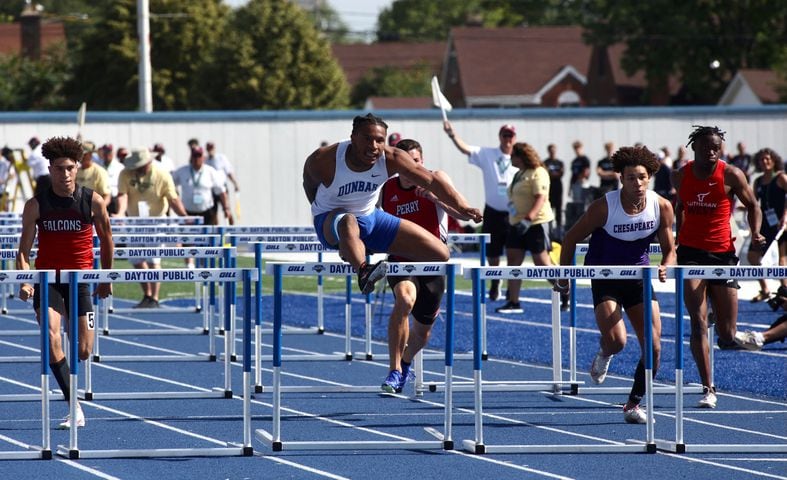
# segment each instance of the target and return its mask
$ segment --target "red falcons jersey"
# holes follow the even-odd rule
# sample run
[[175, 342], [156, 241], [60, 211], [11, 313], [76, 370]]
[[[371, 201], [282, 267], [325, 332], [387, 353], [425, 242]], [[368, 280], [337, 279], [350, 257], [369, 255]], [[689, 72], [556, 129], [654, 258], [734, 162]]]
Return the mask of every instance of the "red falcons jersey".
[[731, 252], [735, 250], [731, 233], [730, 220], [732, 209], [732, 202], [731, 195], [725, 192], [724, 175], [726, 163], [718, 160], [714, 173], [706, 179], [701, 180], [696, 177], [692, 169], [693, 161], [683, 167], [683, 176], [678, 194], [683, 207], [683, 218], [678, 236], [678, 244], [715, 253]]
[[39, 204], [38, 235], [38, 255], [35, 262], [36, 270], [50, 269], [54, 270], [79, 269], [93, 269], [93, 232], [92, 199], [93, 191], [87, 188], [77, 187], [72, 197], [60, 197], [54, 194], [51, 188], [35, 197]]
[[[414, 187], [406, 189], [402, 187], [398, 177], [393, 177], [384, 184], [382, 190], [382, 207], [384, 211], [398, 217], [414, 222], [445, 242], [447, 229], [447, 215], [441, 207], [422, 194], [420, 189]], [[407, 261], [407, 259], [391, 256], [391, 260], [398, 261]]]

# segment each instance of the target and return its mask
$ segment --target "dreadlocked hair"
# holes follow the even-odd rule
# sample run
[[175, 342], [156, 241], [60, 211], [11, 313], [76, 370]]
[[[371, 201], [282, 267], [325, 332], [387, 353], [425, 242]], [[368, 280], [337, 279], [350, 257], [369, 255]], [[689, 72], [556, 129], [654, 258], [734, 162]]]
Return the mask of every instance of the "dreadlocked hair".
[[718, 135], [723, 142], [724, 138], [724, 135], [727, 134], [716, 126], [709, 126], [691, 125], [694, 129], [688, 137], [689, 141], [686, 145], [687, 148], [693, 144], [696, 139], [708, 135]]

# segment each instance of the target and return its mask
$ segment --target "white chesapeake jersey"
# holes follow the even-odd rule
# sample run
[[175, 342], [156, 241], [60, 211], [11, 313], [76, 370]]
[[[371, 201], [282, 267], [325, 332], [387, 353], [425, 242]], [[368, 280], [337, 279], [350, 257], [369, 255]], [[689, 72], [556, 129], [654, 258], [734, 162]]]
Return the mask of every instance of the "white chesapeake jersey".
[[313, 216], [339, 209], [344, 212], [351, 213], [357, 216], [364, 216], [373, 212], [377, 203], [380, 189], [389, 177], [385, 159], [385, 153], [381, 154], [373, 166], [368, 170], [361, 172], [352, 171], [346, 164], [346, 151], [350, 145], [350, 141], [344, 141], [339, 143], [337, 147], [334, 178], [331, 184], [327, 187], [323, 184], [319, 185], [311, 210]]
[[649, 244], [656, 239], [660, 221], [659, 195], [651, 190], [646, 190], [646, 203], [644, 208], [641, 212], [634, 214], [628, 214], [621, 204], [620, 198], [622, 190], [613, 190], [605, 195], [608, 211], [606, 224], [592, 233], [588, 251], [585, 260], [585, 265], [649, 265]]

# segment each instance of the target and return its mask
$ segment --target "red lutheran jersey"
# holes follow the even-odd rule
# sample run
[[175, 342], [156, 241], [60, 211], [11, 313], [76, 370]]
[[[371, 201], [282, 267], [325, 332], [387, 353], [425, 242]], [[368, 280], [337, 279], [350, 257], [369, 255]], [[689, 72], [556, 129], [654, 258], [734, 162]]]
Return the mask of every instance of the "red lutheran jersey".
[[[384, 211], [400, 218], [406, 219], [419, 225], [444, 242], [446, 237], [447, 227], [447, 216], [444, 210], [428, 198], [422, 195], [417, 187], [407, 188], [402, 187], [398, 177], [393, 177], [386, 181], [382, 188], [382, 207]], [[390, 259], [394, 261], [408, 261], [408, 259], [391, 255]]]
[[39, 206], [39, 218], [36, 223], [38, 228], [38, 253], [35, 264], [37, 270], [51, 269], [58, 270], [77, 269], [84, 270], [93, 268], [93, 241], [92, 190], [78, 186], [72, 197], [60, 197], [54, 194], [51, 188], [35, 197]]
[[678, 194], [683, 207], [683, 219], [678, 236], [678, 244], [684, 245], [710, 252], [720, 253], [735, 251], [731, 233], [730, 220], [732, 209], [732, 203], [731, 195], [725, 192], [724, 177], [726, 163], [718, 160], [716, 168], [712, 175], [705, 179], [699, 180], [692, 171], [693, 161], [683, 167], [683, 176]]

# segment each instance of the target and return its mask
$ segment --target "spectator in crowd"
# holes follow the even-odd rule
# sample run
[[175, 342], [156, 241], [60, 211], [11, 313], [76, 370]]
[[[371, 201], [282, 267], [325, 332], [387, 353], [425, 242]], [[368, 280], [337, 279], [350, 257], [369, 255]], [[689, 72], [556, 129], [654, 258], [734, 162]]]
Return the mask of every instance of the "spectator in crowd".
[[[507, 262], [508, 266], [518, 266], [522, 264], [527, 250], [531, 253], [534, 265], [541, 266], [553, 265], [549, 253], [551, 246], [549, 234], [549, 224], [554, 218], [551, 206], [548, 199], [549, 183], [549, 175], [535, 149], [527, 143], [516, 143], [513, 147], [511, 157], [512, 165], [518, 169], [508, 190], [509, 202], [508, 210], [510, 227], [506, 244]], [[523, 313], [519, 299], [521, 280], [510, 279], [508, 283], [506, 303], [495, 311], [501, 313]], [[569, 297], [564, 293], [561, 297], [561, 310], [568, 310]]]
[[51, 184], [48, 167], [50, 163], [44, 157], [41, 152], [41, 143], [38, 137], [33, 137], [29, 138], [28, 145], [31, 150], [27, 160], [27, 164], [30, 170], [30, 175], [35, 183], [34, 195], [47, 191]]
[[[717, 127], [696, 126], [689, 136], [687, 147], [692, 147], [695, 159], [673, 173], [673, 183], [677, 192], [676, 219], [678, 239], [677, 257], [679, 265], [714, 265], [733, 266], [738, 264], [730, 226], [734, 197], [739, 199], [747, 211], [749, 227], [752, 232], [751, 242], [756, 248], [764, 245], [765, 239], [760, 232], [761, 216], [754, 194], [741, 170], [727, 165], [720, 157], [725, 133]], [[691, 321], [690, 345], [703, 387], [703, 394], [698, 404], [699, 408], [715, 408], [717, 404], [716, 390], [711, 381], [711, 365], [709, 360], [708, 323], [708, 298], [713, 308], [719, 348], [735, 347], [735, 341], [738, 307], [738, 286], [735, 279], [717, 279], [689, 279], [684, 282], [684, 302]]]
[[[230, 205], [229, 200], [229, 183], [232, 183], [234, 193], [237, 199], [240, 193], [239, 189], [239, 185], [232, 166], [226, 155], [217, 152], [214, 142], [207, 142], [205, 151], [207, 155], [206, 163], [217, 171], [224, 177], [225, 191], [228, 197], [228, 205]], [[219, 205], [220, 201], [218, 197], [214, 196], [214, 210]], [[231, 224], [231, 212], [229, 217], [225, 211], [225, 216]]]
[[0, 155], [0, 211], [8, 211], [8, 197], [13, 193], [8, 191], [10, 185], [12, 185], [16, 175], [14, 163], [15, 163], [14, 154], [13, 150], [6, 146], [4, 146]]
[[730, 163], [738, 168], [743, 171], [746, 176], [748, 181], [750, 176], [752, 164], [752, 157], [746, 151], [746, 145], [742, 142], [737, 142], [737, 154], [731, 158]]
[[[650, 265], [649, 252], [650, 243], [657, 238], [663, 251], [658, 273], [659, 281], [666, 282], [667, 266], [675, 263], [675, 252], [672, 233], [673, 211], [671, 203], [647, 189], [650, 179], [660, 166], [654, 154], [644, 147], [623, 147], [612, 156], [614, 168], [621, 175], [622, 189], [611, 191], [591, 204], [587, 211], [567, 233], [561, 252], [561, 265], [572, 265], [574, 261], [576, 244], [590, 235], [589, 249], [585, 258], [585, 265]], [[653, 289], [642, 280], [603, 280], [592, 279], [591, 286], [596, 322], [601, 334], [600, 346], [590, 368], [590, 376], [594, 383], [603, 383], [613, 356], [623, 350], [628, 339], [622, 311], [628, 316], [640, 344], [641, 354], [634, 376], [634, 382], [623, 410], [626, 423], [646, 423], [646, 414], [639, 405], [646, 392], [645, 363], [645, 321], [652, 322], [653, 342], [653, 376], [659, 366], [661, 323], [658, 303], [653, 293], [652, 319], [645, 319], [644, 288]], [[558, 280], [557, 289], [567, 294], [569, 286], [568, 280]]]
[[95, 151], [95, 145], [91, 142], [82, 142], [83, 152], [79, 167], [76, 173], [76, 181], [78, 185], [88, 188], [97, 193], [103, 200], [106, 206], [110, 205], [111, 197], [108, 174], [104, 169], [93, 162], [93, 154]]
[[175, 164], [171, 157], [167, 156], [164, 146], [160, 143], [156, 143], [152, 149], [154, 155], [154, 159], [158, 162], [159, 166], [166, 172], [170, 174], [174, 172], [175, 168]]
[[615, 150], [615, 146], [613, 142], [606, 142], [604, 145], [606, 156], [598, 161], [596, 171], [600, 181], [598, 196], [602, 196], [608, 192], [619, 188], [619, 184], [618, 175], [615, 171], [612, 161], [612, 156]]
[[[120, 175], [118, 183], [118, 216], [164, 217], [170, 207], [178, 215], [185, 216], [186, 212], [179, 198], [171, 175], [161, 168], [158, 162], [153, 162], [153, 155], [145, 148], [140, 148], [132, 151], [129, 157], [125, 158], [125, 169]], [[159, 303], [160, 282], [141, 282], [143, 298], [134, 308], [157, 308]], [[161, 269], [160, 258], [134, 258], [130, 260], [136, 269]]]
[[233, 224], [233, 217], [228, 203], [223, 174], [222, 175], [209, 165], [205, 164], [205, 155], [203, 149], [198, 146], [191, 150], [190, 164], [179, 168], [173, 174], [174, 185], [180, 189], [180, 196], [185, 209], [189, 216], [199, 216], [203, 217], [205, 225], [218, 225], [217, 211], [214, 204], [214, 198], [217, 198], [229, 223]]
[[[516, 139], [516, 131], [514, 125], [506, 124], [501, 126], [498, 133], [499, 145], [495, 147], [482, 147], [468, 145], [456, 134], [450, 122], [445, 120], [444, 129], [459, 151], [468, 156], [469, 163], [481, 169], [484, 183], [485, 203], [483, 218], [482, 232], [490, 234], [490, 242], [486, 248], [487, 262], [491, 267], [499, 265], [509, 228], [507, 207], [508, 201], [507, 191], [517, 170], [511, 163], [511, 152]], [[490, 300], [497, 300], [500, 295], [500, 280], [491, 280], [490, 285], [489, 296]]]
[[[748, 260], [751, 265], [759, 265], [765, 252], [774, 240], [778, 242], [779, 265], [787, 265], [787, 234], [782, 234], [777, 241], [776, 236], [787, 224], [787, 208], [785, 208], [785, 197], [787, 193], [787, 174], [785, 173], [782, 159], [776, 152], [769, 148], [760, 149], [755, 155], [754, 161], [758, 169], [764, 173], [753, 181], [753, 189], [761, 210], [762, 220], [760, 232], [764, 237], [766, 242], [764, 246], [751, 245], [748, 251]], [[755, 303], [770, 299], [770, 294], [766, 279], [759, 279], [760, 291], [751, 301]], [[787, 291], [787, 278], [780, 278], [781, 290]]]
[[393, 147], [397, 146], [398, 142], [401, 140], [401, 136], [399, 133], [395, 132], [389, 135], [388, 140], [388, 144]]
[[104, 159], [104, 167], [107, 172], [111, 198], [107, 209], [111, 216], [117, 215], [118, 182], [120, 173], [124, 170], [123, 160], [128, 156], [127, 148], [119, 147], [116, 155], [111, 154], [113, 146], [110, 143], [101, 147], [102, 155]]
[[681, 144], [678, 148], [678, 154], [677, 158], [673, 162], [672, 170], [675, 171], [681, 168], [687, 164], [691, 159], [689, 155], [686, 147]]
[[670, 201], [670, 202], [674, 207], [675, 199], [675, 190], [671, 181], [672, 168], [670, 167], [671, 159], [669, 160], [668, 150], [664, 146], [658, 155], [659, 161], [659, 168], [654, 177], [653, 184], [653, 190], [658, 194]]
[[576, 140], [572, 145], [576, 157], [572, 160], [571, 167], [570, 192], [573, 202], [587, 205], [592, 199], [592, 194], [589, 183], [590, 173], [590, 160], [584, 153], [584, 147], [581, 141]]
[[[389, 320], [388, 331], [389, 373], [380, 388], [387, 393], [401, 393], [408, 379], [415, 377], [411, 365], [415, 355], [427, 345], [433, 325], [438, 315], [445, 286], [445, 276], [388, 276], [387, 280], [392, 290], [395, 301]], [[459, 213], [441, 202], [432, 194], [401, 176], [397, 176], [387, 180], [383, 185], [380, 195], [380, 203], [384, 211], [397, 217], [407, 219], [420, 226], [445, 243], [448, 215], [455, 216], [462, 220], [469, 220], [468, 216]], [[416, 163], [423, 165], [422, 148], [417, 141], [410, 139], [401, 139], [396, 146], [410, 155]], [[439, 176], [447, 183], [452, 185], [450, 177], [442, 171], [433, 171], [434, 175]], [[388, 262], [410, 261], [406, 257], [391, 255]], [[414, 320], [411, 331], [408, 318], [411, 314]]]
[[564, 162], [556, 157], [556, 148], [555, 144], [549, 144], [547, 148], [548, 156], [544, 163], [549, 175], [550, 182], [549, 191], [549, 202], [552, 208], [555, 217], [554, 222], [556, 227], [555, 232], [559, 238], [562, 238], [563, 228], [563, 187], [562, 178], [565, 172]]

